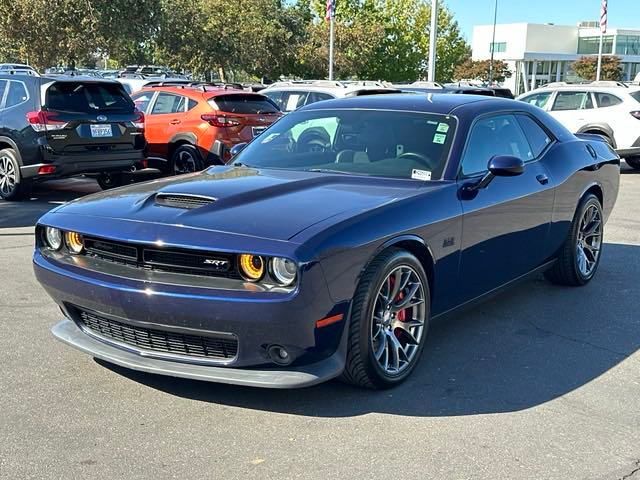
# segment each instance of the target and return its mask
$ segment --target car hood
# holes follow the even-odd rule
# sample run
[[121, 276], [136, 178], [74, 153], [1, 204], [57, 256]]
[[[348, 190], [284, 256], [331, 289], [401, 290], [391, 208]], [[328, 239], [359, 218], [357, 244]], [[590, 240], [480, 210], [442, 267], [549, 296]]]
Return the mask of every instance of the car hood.
[[[76, 200], [57, 209], [55, 213], [119, 219], [168, 225], [172, 225], [279, 240], [288, 240], [314, 224], [345, 213], [357, 214], [415, 194], [425, 183], [413, 181], [310, 172], [224, 166], [189, 175], [147, 182], [96, 194]], [[196, 208], [179, 208], [160, 203], [159, 199], [168, 195], [208, 197], [214, 201]]]

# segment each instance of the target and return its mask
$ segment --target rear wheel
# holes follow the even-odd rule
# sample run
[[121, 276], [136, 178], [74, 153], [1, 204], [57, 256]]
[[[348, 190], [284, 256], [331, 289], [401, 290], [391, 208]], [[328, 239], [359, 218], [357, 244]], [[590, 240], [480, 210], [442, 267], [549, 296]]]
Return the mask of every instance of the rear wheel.
[[559, 255], [556, 264], [544, 275], [553, 283], [572, 286], [582, 286], [589, 282], [595, 274], [599, 265], [603, 240], [603, 229], [604, 225], [602, 209], [599, 199], [594, 194], [589, 194], [583, 199], [578, 208], [568, 237]]
[[10, 201], [15, 200], [19, 200], [30, 193], [31, 187], [31, 183], [22, 177], [17, 159], [16, 152], [12, 149], [2, 149], [0, 152], [0, 198]]
[[628, 166], [636, 170], [640, 170], [640, 156], [636, 157], [626, 158], [625, 160]]
[[349, 343], [345, 370], [341, 376], [344, 381], [367, 388], [387, 388], [397, 385], [406, 379], [414, 369], [421, 355], [426, 338], [430, 313], [430, 293], [427, 279], [424, 269], [416, 257], [403, 250], [389, 249], [376, 258], [367, 269], [361, 280], [354, 297], [349, 328]]
[[195, 147], [191, 145], [184, 144], [176, 148], [172, 156], [171, 162], [172, 174], [175, 175], [179, 175], [197, 172], [203, 169], [203, 163], [199, 153]]
[[123, 173], [119, 172], [115, 172], [113, 173], [104, 173], [99, 175], [96, 179], [101, 189], [106, 190], [119, 187], [125, 185], [128, 179]]

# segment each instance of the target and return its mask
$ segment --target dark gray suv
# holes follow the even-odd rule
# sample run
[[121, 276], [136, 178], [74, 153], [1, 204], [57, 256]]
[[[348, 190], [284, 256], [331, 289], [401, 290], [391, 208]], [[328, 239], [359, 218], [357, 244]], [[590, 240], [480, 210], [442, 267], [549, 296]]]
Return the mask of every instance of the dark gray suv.
[[142, 163], [145, 144], [144, 135], [144, 115], [136, 110], [131, 99], [118, 82], [93, 78], [66, 76], [35, 77], [11, 75], [0, 75], [0, 197], [6, 200], [17, 200], [28, 194], [33, 183], [44, 179], [65, 177], [82, 174], [94, 175], [103, 189], [121, 185], [125, 177], [124, 173], [132, 170]]

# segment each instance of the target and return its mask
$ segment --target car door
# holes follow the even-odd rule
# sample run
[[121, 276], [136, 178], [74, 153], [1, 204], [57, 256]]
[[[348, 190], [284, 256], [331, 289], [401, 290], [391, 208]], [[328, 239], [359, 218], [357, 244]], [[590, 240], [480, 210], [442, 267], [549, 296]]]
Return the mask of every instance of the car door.
[[[476, 119], [469, 135], [461, 163], [459, 178], [460, 195], [463, 211], [463, 226], [461, 268], [461, 301], [469, 300], [498, 287], [534, 269], [545, 261], [549, 254], [549, 232], [554, 199], [553, 185], [542, 160], [548, 147], [532, 149], [515, 114], [493, 114]], [[520, 157], [525, 163], [524, 173], [514, 177], [496, 177], [484, 188], [469, 192], [467, 187], [476, 183], [486, 174], [488, 161], [496, 155], [508, 155]]]
[[594, 106], [593, 96], [589, 91], [571, 90], [569, 91], [558, 91], [549, 112], [553, 116], [561, 123], [573, 133], [578, 132], [584, 125], [598, 121], [598, 113]]
[[145, 136], [148, 143], [148, 155], [151, 157], [158, 157], [168, 159], [168, 147], [169, 143], [179, 129], [181, 124], [184, 119], [186, 107], [186, 97], [180, 95], [164, 92], [159, 92], [150, 106], [149, 114], [145, 118]]

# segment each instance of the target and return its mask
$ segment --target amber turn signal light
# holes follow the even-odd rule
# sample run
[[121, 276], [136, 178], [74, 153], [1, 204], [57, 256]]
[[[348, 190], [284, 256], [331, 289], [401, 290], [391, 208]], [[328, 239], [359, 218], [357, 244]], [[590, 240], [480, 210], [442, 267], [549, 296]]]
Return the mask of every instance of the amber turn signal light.
[[245, 279], [254, 282], [259, 281], [264, 276], [265, 270], [265, 263], [262, 257], [256, 255], [246, 254], [241, 254], [239, 257], [239, 264], [241, 273]]

